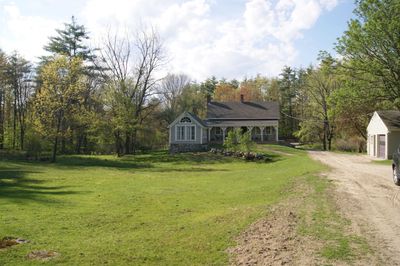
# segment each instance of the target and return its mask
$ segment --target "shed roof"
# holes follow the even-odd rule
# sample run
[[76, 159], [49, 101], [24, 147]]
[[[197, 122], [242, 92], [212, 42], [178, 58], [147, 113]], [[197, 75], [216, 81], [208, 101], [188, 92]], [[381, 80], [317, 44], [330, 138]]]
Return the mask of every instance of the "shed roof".
[[394, 110], [388, 110], [386, 111], [377, 111], [377, 112], [379, 116], [387, 127], [388, 127], [389, 131], [391, 129], [400, 129], [400, 111]]
[[234, 119], [257, 120], [279, 120], [279, 104], [276, 102], [211, 102], [207, 104], [207, 120], [216, 120]]

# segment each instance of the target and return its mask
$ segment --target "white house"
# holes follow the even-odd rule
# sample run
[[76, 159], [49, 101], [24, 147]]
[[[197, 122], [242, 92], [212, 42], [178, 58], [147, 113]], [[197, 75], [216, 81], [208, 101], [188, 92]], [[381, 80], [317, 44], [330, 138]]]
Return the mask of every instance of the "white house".
[[240, 102], [214, 102], [208, 99], [207, 106], [207, 115], [204, 121], [192, 113], [184, 112], [174, 121], [169, 125], [169, 143], [171, 152], [206, 150], [209, 143], [223, 143], [229, 131], [240, 128], [243, 132], [250, 131], [252, 140], [259, 143], [274, 142], [278, 142], [279, 106], [277, 102], [248, 102], [244, 100], [242, 95]]
[[367, 128], [367, 151], [368, 155], [378, 158], [385, 159], [390, 159], [398, 146], [400, 145], [400, 111], [375, 111], [371, 119]]

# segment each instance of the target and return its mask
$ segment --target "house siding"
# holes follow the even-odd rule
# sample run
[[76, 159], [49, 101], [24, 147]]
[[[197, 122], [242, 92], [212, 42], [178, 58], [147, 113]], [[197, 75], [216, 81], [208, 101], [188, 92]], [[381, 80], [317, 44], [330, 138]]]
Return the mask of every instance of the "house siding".
[[378, 135], [385, 135], [386, 148], [385, 155], [385, 159], [388, 158], [388, 152], [389, 154], [388, 145], [388, 134], [389, 130], [388, 129], [382, 120], [376, 112], [375, 112], [372, 117], [369, 124], [368, 123], [367, 132], [368, 137], [367, 140], [367, 154], [374, 157], [380, 157], [379, 150]]
[[[400, 131], [392, 128], [389, 129], [376, 111], [373, 115], [367, 128], [367, 133], [368, 137], [367, 142], [367, 152], [369, 156], [385, 159], [391, 159], [392, 155], [400, 144]], [[385, 135], [385, 157], [381, 156], [380, 152], [379, 141], [379, 135]]]

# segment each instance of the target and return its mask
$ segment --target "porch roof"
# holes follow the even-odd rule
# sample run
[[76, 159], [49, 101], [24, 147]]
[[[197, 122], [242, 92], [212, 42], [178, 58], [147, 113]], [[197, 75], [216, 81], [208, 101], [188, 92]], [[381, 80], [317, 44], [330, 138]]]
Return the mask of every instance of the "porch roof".
[[208, 120], [205, 121], [208, 127], [249, 127], [247, 126], [257, 127], [274, 126], [278, 126], [278, 120], [211, 120], [212, 121]]

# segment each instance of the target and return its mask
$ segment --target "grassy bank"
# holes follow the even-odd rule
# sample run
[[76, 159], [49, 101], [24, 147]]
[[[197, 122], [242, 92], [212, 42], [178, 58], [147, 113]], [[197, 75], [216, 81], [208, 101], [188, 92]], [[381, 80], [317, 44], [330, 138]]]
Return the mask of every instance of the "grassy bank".
[[162, 264], [175, 265], [212, 264], [222, 265], [228, 263], [227, 247], [234, 245], [233, 239], [252, 222], [266, 214], [266, 207], [287, 197], [284, 191], [299, 177], [306, 177], [323, 169], [322, 165], [311, 160], [304, 152], [278, 146], [261, 146], [261, 150], [270, 154], [271, 162], [248, 162], [238, 159], [209, 154], [184, 154], [171, 156], [164, 152], [118, 158], [111, 156], [75, 156], [61, 157], [56, 164], [4, 160], [0, 162], [0, 239], [6, 236], [21, 237], [31, 242], [0, 250], [0, 265], [27, 265], [38, 263], [25, 257], [33, 250], [48, 250], [57, 252], [61, 255], [51, 261], [62, 265], [109, 264], [113, 265], [134, 264]]

